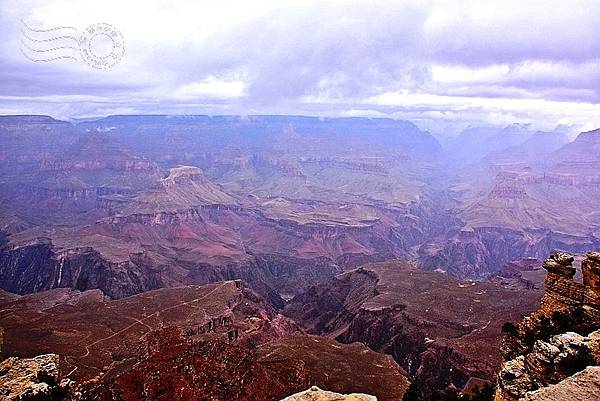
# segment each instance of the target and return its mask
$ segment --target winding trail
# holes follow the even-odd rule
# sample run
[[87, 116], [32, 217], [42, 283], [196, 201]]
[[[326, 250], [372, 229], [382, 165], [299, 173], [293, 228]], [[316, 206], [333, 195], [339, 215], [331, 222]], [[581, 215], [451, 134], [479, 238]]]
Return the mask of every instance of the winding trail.
[[122, 329], [106, 337], [97, 340], [85, 346], [86, 352], [84, 355], [76, 357], [74, 358], [81, 359], [86, 358], [90, 353], [90, 348], [100, 343], [113, 338], [125, 332], [133, 327], [138, 324], [145, 326], [150, 332], [154, 329], [144, 322], [153, 317], [170, 310], [184, 306], [192, 304], [199, 301], [207, 298], [220, 289], [227, 285], [232, 284], [229, 282], [224, 282], [209, 292], [201, 296], [189, 301], [182, 302], [178, 304], [156, 311], [149, 315], [141, 319], [135, 319], [135, 322], [134, 322]]

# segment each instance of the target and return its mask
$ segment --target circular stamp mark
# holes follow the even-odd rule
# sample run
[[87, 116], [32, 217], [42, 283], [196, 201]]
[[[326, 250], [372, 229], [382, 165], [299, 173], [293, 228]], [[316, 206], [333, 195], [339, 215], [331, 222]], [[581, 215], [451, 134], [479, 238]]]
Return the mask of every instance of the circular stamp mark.
[[[118, 63], [125, 53], [125, 46], [123, 36], [119, 30], [113, 26], [107, 23], [98, 23], [88, 26], [83, 32], [79, 40], [79, 48], [82, 59], [89, 65], [94, 68], [103, 70], [110, 68]], [[103, 40], [108, 43], [108, 51], [100, 51], [95, 44], [98, 40]]]

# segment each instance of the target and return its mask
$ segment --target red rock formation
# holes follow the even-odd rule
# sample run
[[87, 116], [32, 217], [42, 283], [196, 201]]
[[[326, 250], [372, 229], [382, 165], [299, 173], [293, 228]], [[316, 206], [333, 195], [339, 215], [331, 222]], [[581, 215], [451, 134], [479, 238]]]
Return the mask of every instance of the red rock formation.
[[189, 338], [212, 338], [255, 346], [298, 330], [295, 324], [279, 314], [262, 298], [239, 282], [230, 281], [204, 286], [191, 286], [157, 290], [117, 300], [107, 299], [99, 290], [82, 292], [59, 289], [8, 299], [1, 304], [0, 325], [4, 329], [2, 351], [4, 356], [26, 356], [52, 352], [60, 355], [64, 371], [71, 372], [69, 377], [78, 381], [93, 377], [105, 369], [115, 368], [135, 357], [138, 344], [149, 333], [162, 327], [173, 326], [179, 328]]
[[545, 281], [546, 290], [541, 302], [541, 306], [540, 311], [548, 316], [555, 312], [562, 313], [566, 315], [575, 315], [581, 310], [583, 299], [583, 286], [573, 280], [576, 270], [572, 265], [574, 258], [570, 255], [562, 253], [557, 253], [543, 263], [543, 267], [547, 270], [547, 275]]
[[582, 263], [583, 284], [584, 288], [583, 303], [583, 313], [585, 322], [591, 322], [591, 326], [600, 321], [600, 253], [596, 252], [590, 252]]
[[[541, 400], [541, 394], [560, 394], [563, 385], [568, 387], [569, 378], [590, 365], [600, 365], [600, 314], [598, 314], [598, 300], [600, 296], [600, 260], [598, 252], [589, 252], [582, 263], [583, 284], [574, 281], [575, 270], [572, 256], [564, 253], [553, 254], [542, 266], [548, 271], [545, 282], [546, 290], [538, 310], [523, 319], [516, 327], [508, 324], [503, 327], [505, 333], [501, 349], [504, 360], [499, 378], [495, 401]], [[560, 386], [551, 390], [536, 390], [549, 388], [550, 384]], [[600, 397], [600, 391], [591, 389], [595, 397]], [[572, 400], [589, 400], [585, 397]]]
[[312, 384], [328, 390], [340, 393], [366, 393], [376, 396], [378, 401], [398, 401], [402, 399], [408, 388], [410, 383], [406, 373], [398, 365], [391, 356], [375, 352], [369, 349], [361, 343], [342, 344], [332, 339], [317, 336], [297, 335], [287, 336], [265, 344], [256, 349], [260, 361], [281, 361], [289, 359], [302, 361]]
[[374, 352], [359, 344], [345, 345], [326, 339], [300, 335], [281, 339], [274, 343], [268, 343], [256, 353], [238, 344], [230, 344], [214, 339], [193, 341], [175, 328], [164, 328], [147, 335], [135, 358], [100, 376], [81, 384], [77, 390], [82, 394], [75, 399], [105, 401], [170, 400], [187, 401], [204, 400], [227, 401], [276, 401], [314, 385], [348, 393], [367, 391], [382, 395], [380, 401], [400, 401], [409, 383], [405, 375], [390, 358]]
[[[53, 351], [60, 354], [60, 376], [75, 380], [72, 401], [107, 400], [248, 400], [275, 401], [314, 385], [342, 392], [365, 392], [378, 395], [380, 401], [399, 401], [410, 384], [405, 372], [388, 356], [371, 351], [361, 344], [342, 344], [331, 339], [300, 335], [295, 324], [277, 313], [261, 298], [238, 282], [226, 282], [200, 287], [185, 287], [152, 291], [119, 300], [109, 300], [98, 291], [79, 292], [61, 289], [21, 297], [0, 291], [0, 326], [5, 329], [0, 334], [3, 356], [30, 355]], [[14, 387], [23, 381], [17, 377]], [[58, 372], [58, 355], [54, 368]]]

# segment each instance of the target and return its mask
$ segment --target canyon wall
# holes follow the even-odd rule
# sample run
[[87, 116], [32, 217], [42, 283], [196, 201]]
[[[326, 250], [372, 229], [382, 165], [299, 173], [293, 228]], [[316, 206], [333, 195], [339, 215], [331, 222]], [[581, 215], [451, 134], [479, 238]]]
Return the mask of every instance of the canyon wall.
[[344, 343], [362, 342], [373, 350], [391, 355], [429, 399], [437, 392], [449, 389], [468, 389], [474, 381], [490, 386], [496, 375], [500, 361], [499, 348], [502, 323], [509, 318], [516, 322], [522, 313], [529, 313], [536, 308], [540, 293], [534, 290], [510, 290], [491, 283], [461, 282], [452, 279], [443, 274], [419, 271], [402, 262], [371, 263], [337, 276], [325, 284], [317, 285], [297, 296], [286, 306], [284, 313], [303, 326], [310, 333], [328, 336]]

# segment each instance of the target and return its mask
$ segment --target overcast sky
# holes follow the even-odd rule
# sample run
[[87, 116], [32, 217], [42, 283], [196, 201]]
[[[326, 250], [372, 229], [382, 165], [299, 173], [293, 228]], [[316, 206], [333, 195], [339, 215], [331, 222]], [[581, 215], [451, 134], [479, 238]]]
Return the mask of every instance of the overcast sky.
[[[531, 123], [538, 128], [550, 128], [557, 124], [580, 124], [589, 129], [600, 125], [600, 0], [529, 1], [371, 1], [285, 0], [141, 1], [113, 0], [93, 1], [0, 1], [0, 114], [26, 113], [49, 114], [60, 118], [135, 113], [213, 114], [298, 114], [339, 116], [385, 116], [410, 119], [424, 126], [443, 127], [448, 123]], [[118, 64], [107, 70], [95, 70], [80, 60], [62, 59], [49, 62], [32, 62], [30, 56], [69, 55], [70, 49], [41, 52], [69, 40], [42, 41], [69, 33], [65, 31], [33, 32], [22, 26], [21, 19], [33, 29], [49, 29], [69, 25], [82, 32], [90, 23], [107, 22], [122, 31], [127, 52]], [[106, 43], [98, 41], [96, 51], [107, 51]], [[37, 52], [26, 49], [24, 56], [22, 41]]]

